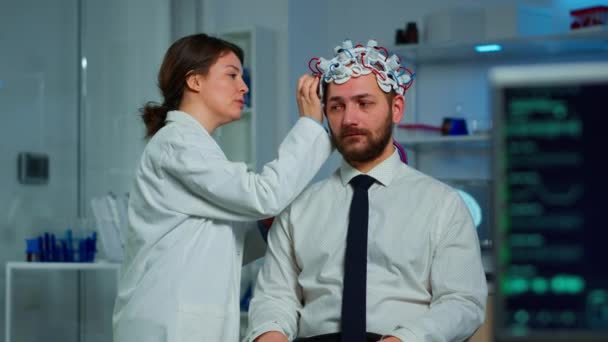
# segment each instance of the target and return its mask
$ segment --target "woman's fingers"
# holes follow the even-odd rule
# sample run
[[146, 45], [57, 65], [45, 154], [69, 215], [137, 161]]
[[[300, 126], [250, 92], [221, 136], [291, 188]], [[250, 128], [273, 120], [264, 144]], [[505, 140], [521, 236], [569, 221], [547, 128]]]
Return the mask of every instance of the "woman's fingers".
[[307, 74], [300, 77], [298, 84], [297, 99], [300, 115], [308, 116], [322, 123], [322, 113], [320, 100], [317, 91], [319, 84], [319, 77]]

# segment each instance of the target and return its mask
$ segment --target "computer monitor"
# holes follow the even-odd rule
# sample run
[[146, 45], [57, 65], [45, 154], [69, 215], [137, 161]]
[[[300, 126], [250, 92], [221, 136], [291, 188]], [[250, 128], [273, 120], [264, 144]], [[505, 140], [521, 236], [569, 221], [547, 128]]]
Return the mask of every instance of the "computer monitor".
[[495, 131], [493, 145], [493, 219], [496, 277], [495, 287], [494, 336], [497, 342], [531, 341], [570, 341], [575, 342], [608, 341], [608, 199], [608, 62], [499, 67], [490, 71]]

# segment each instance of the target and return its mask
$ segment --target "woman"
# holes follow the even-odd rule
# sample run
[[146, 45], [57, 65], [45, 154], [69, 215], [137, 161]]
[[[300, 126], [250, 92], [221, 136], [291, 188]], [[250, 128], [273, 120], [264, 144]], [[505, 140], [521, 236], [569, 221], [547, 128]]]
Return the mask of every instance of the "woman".
[[260, 174], [249, 172], [245, 163], [228, 161], [211, 135], [216, 128], [239, 119], [247, 87], [242, 78], [243, 52], [238, 46], [202, 33], [178, 39], [167, 51], [160, 69], [158, 79], [164, 102], [160, 106], [149, 102], [142, 110], [149, 140], [142, 156], [130, 197], [125, 254], [113, 318], [115, 342], [186, 341], [237, 341], [239, 329], [239, 290], [243, 243], [246, 228], [238, 222], [252, 221], [276, 215], [302, 191], [331, 153], [330, 139], [321, 124], [322, 116], [320, 101], [317, 95], [318, 79], [308, 74], [299, 79], [297, 100], [301, 118], [296, 123], [280, 146], [277, 159], [267, 164]]

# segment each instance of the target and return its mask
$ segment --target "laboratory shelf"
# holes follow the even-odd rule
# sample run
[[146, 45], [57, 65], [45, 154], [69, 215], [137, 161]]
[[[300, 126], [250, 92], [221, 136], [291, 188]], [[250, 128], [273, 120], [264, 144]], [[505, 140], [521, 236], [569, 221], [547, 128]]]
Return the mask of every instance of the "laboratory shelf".
[[6, 265], [7, 268], [27, 270], [27, 269], [46, 270], [105, 270], [103, 269], [112, 270], [117, 270], [121, 267], [119, 263], [103, 262], [83, 263], [71, 262], [62, 263], [64, 262], [14, 262], [7, 262]]
[[489, 133], [470, 135], [443, 136], [439, 135], [421, 136], [417, 136], [409, 132], [402, 130], [397, 130], [395, 133], [395, 138], [404, 148], [408, 149], [435, 148], [453, 146], [479, 148], [485, 148], [489, 147], [491, 137]]
[[[526, 59], [565, 55], [587, 54], [592, 53], [608, 54], [608, 29], [604, 26], [577, 30], [561, 34], [542, 35], [521, 37], [497, 40], [489, 40], [476, 42], [424, 43], [408, 45], [395, 45], [388, 50], [398, 55], [410, 63], [451, 63], [459, 61], [473, 61], [477, 62], [506, 60], [513, 61], [519, 58]], [[479, 53], [474, 50], [476, 45], [499, 44], [503, 50], [487, 53]]]

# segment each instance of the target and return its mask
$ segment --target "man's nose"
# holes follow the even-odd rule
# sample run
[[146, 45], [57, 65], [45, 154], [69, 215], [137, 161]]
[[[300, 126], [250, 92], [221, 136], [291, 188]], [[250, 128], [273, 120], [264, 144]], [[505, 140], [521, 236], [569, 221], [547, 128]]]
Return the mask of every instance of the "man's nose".
[[345, 125], [352, 125], [357, 123], [358, 119], [358, 114], [355, 106], [351, 105], [346, 105], [344, 110], [343, 123]]

